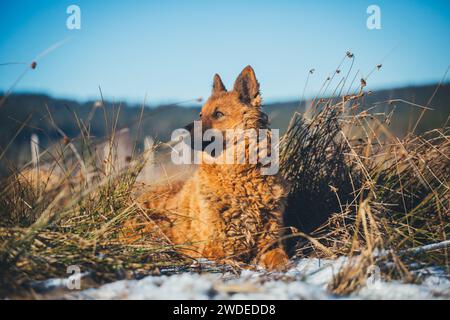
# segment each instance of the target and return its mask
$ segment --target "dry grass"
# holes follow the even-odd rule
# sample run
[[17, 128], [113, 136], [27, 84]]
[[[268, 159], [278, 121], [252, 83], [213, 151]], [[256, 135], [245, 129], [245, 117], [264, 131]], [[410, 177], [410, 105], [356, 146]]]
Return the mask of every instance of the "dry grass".
[[[389, 126], [393, 113], [379, 113], [375, 106], [364, 106], [366, 78], [354, 94], [343, 96], [340, 83], [334, 93], [341, 98], [315, 99], [304, 114], [295, 114], [282, 141], [281, 150], [281, 172], [291, 183], [288, 207], [285, 216], [286, 225], [293, 228], [288, 243], [291, 253], [301, 256], [335, 257], [344, 255], [350, 258], [329, 285], [330, 290], [338, 294], [348, 294], [365, 284], [369, 267], [376, 265], [382, 270], [383, 277], [416, 281], [411, 271], [411, 261], [417, 266], [432, 265], [443, 266], [450, 274], [448, 244], [419, 250], [410, 249], [447, 240], [450, 226], [449, 217], [450, 146], [448, 124], [419, 136], [412, 132], [400, 140], [390, 133]], [[4, 183], [0, 196], [0, 296], [29, 289], [33, 281], [56, 277], [67, 276], [66, 269], [68, 265], [78, 265], [89, 272], [95, 283], [149, 274], [163, 266], [185, 266], [191, 262], [176, 251], [159, 232], [150, 233], [133, 244], [125, 244], [119, 241], [122, 223], [130, 217], [143, 214], [133, 200], [132, 194], [136, 179], [146, 160], [145, 154], [133, 155], [126, 167], [119, 170], [95, 162], [95, 145], [89, 135], [88, 124], [79, 120], [80, 135], [76, 141], [70, 140], [61, 132], [64, 141], [50, 151], [44, 151], [52, 161], [37, 171], [33, 168], [16, 173]], [[112, 123], [111, 136], [117, 131]], [[353, 55], [347, 54], [346, 59], [354, 59]]]
[[[191, 262], [178, 253], [164, 237], [157, 233], [149, 234], [132, 243], [123, 243], [120, 239], [123, 223], [131, 216], [136, 216], [140, 210], [134, 201], [132, 195], [137, 177], [148, 159], [146, 154], [136, 155], [129, 159], [127, 165], [120, 168], [116, 167], [110, 155], [99, 164], [93, 139], [81, 137], [76, 150], [86, 150], [75, 155], [66, 139], [59, 145], [43, 152], [54, 154], [49, 158], [58, 159], [38, 168], [30, 167], [16, 173], [7, 180], [0, 195], [0, 295], [31, 291], [34, 281], [57, 277], [67, 277], [67, 267], [71, 265], [77, 266], [98, 284], [116, 279], [137, 277], [154, 272], [163, 267], [184, 266]], [[109, 141], [113, 141], [113, 133]]]
[[[370, 266], [379, 266], [385, 279], [397, 278], [406, 281], [417, 281], [410, 271], [413, 261], [416, 268], [428, 265], [441, 266], [449, 272], [448, 235], [450, 228], [449, 212], [450, 150], [449, 128], [445, 126], [417, 136], [411, 132], [401, 140], [390, 133], [389, 125], [392, 114], [369, 112], [362, 107], [364, 95], [362, 88], [359, 93], [345, 97], [337, 103], [321, 100], [311, 103], [312, 116], [295, 115], [282, 144], [282, 172], [292, 185], [285, 219], [299, 231], [298, 236], [291, 235], [290, 244], [298, 256], [309, 255], [324, 257], [348, 256], [349, 260], [329, 286], [330, 290], [338, 294], [348, 294], [365, 284]], [[440, 242], [441, 245], [421, 250], [409, 249]]]

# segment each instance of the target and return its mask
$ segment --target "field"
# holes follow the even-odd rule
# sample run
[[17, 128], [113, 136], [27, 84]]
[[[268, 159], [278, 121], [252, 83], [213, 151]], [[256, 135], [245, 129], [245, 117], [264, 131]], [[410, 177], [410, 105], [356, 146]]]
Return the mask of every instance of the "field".
[[[281, 174], [292, 184], [285, 216], [285, 242], [291, 256], [291, 268], [285, 273], [269, 273], [252, 266], [241, 267], [215, 264], [204, 260], [194, 261], [183, 255], [157, 230], [130, 244], [121, 243], [121, 227], [127, 219], [138, 218], [143, 227], [153, 223], [151, 216], [136, 203], [136, 195], [148, 186], [157, 183], [168, 183], [188, 177], [192, 171], [174, 166], [167, 162], [169, 149], [166, 143], [145, 139], [145, 108], [139, 109], [130, 134], [121, 124], [121, 108], [99, 100], [83, 118], [73, 111], [73, 124], [78, 129], [67, 134], [48, 106], [40, 107], [52, 129], [48, 133], [45, 148], [31, 148], [32, 157], [23, 166], [18, 159], [0, 159], [6, 167], [0, 195], [0, 296], [14, 298], [70, 298], [84, 299], [107, 298], [278, 298], [282, 299], [391, 298], [450, 298], [449, 234], [450, 228], [449, 210], [450, 146], [448, 104], [440, 107], [440, 116], [424, 127], [422, 121], [436, 110], [434, 98], [438, 95], [448, 97], [449, 86], [441, 83], [435, 85], [425, 104], [398, 97], [374, 102], [366, 81], [346, 87], [340, 81], [332, 95], [319, 96], [298, 107], [301, 112], [291, 113], [280, 146]], [[72, 266], [79, 269], [81, 290], [72, 291], [67, 284], [76, 280], [67, 269]], [[410, 117], [405, 131], [405, 119], [398, 119], [397, 108], [413, 108], [417, 117]], [[90, 121], [103, 117], [103, 138], [92, 134], [99, 127]], [[19, 122], [14, 138], [30, 127], [28, 122]], [[2, 148], [2, 158], [11, 144], [7, 141]], [[323, 83], [326, 89], [337, 73]], [[175, 283], [186, 289], [174, 290]], [[352, 53], [344, 59], [353, 60]]]

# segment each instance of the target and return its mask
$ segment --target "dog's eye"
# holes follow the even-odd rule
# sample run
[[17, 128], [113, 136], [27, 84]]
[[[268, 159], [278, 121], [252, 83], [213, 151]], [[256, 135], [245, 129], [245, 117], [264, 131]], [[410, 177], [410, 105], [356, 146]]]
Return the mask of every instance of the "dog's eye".
[[223, 113], [219, 111], [215, 111], [213, 115], [214, 118], [218, 119], [224, 116], [224, 115]]

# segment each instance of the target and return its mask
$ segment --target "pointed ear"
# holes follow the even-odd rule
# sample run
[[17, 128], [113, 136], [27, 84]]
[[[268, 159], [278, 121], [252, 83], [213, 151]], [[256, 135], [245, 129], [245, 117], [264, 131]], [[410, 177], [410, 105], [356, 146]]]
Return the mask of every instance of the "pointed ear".
[[254, 69], [250, 66], [245, 67], [236, 80], [234, 86], [234, 91], [238, 93], [240, 98], [242, 102], [247, 103], [253, 104], [256, 102], [255, 99], [260, 99], [259, 94], [259, 84], [256, 78]]
[[226, 92], [226, 89], [219, 75], [217, 74], [215, 74], [213, 80], [212, 94], [215, 94], [221, 92]]

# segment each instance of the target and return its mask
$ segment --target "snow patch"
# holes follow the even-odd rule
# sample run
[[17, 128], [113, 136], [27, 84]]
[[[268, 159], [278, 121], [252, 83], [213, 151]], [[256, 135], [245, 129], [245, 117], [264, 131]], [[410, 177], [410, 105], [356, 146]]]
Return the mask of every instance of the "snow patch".
[[299, 259], [292, 268], [283, 273], [271, 273], [264, 271], [257, 271], [243, 270], [239, 276], [230, 272], [218, 273], [198, 273], [188, 272], [174, 275], [148, 276], [140, 280], [126, 280], [113, 282], [102, 286], [68, 294], [65, 298], [74, 299], [216, 299], [250, 300], [255, 299], [396, 299], [450, 299], [450, 283], [444, 270], [437, 268], [426, 268], [414, 271], [423, 280], [421, 284], [406, 284], [396, 281], [387, 282], [378, 280], [360, 289], [347, 297], [337, 296], [327, 291], [327, 285], [348, 259], [343, 257], [336, 260], [310, 259]]

